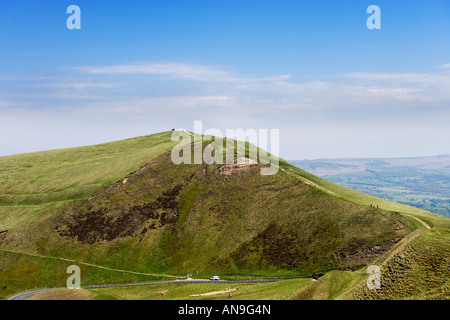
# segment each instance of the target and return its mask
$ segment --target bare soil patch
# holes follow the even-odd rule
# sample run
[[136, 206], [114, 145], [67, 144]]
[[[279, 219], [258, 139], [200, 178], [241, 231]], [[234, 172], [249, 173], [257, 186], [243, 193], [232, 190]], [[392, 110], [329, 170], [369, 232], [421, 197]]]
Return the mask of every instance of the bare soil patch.
[[239, 157], [235, 158], [234, 163], [226, 163], [219, 167], [217, 170], [218, 173], [224, 175], [229, 175], [237, 171], [244, 170], [252, 166], [257, 165], [258, 165], [258, 162], [249, 158], [245, 157]]
[[226, 288], [225, 290], [217, 291], [207, 292], [209, 293], [197, 294], [191, 295], [188, 297], [198, 297], [209, 296], [225, 294], [234, 292], [238, 290], [238, 288], [230, 289], [232, 288]]

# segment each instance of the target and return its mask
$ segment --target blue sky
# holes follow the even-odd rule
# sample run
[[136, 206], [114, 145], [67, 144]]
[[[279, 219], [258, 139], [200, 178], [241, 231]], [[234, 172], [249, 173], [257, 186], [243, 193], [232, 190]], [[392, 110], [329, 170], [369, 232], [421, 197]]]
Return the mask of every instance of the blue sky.
[[[84, 145], [115, 140], [178, 128], [193, 129], [194, 120], [203, 120], [203, 128], [232, 129], [280, 129], [280, 155], [287, 159], [334, 157], [388, 157], [434, 155], [450, 153], [450, 11], [449, 1], [274, 1], [192, 1], [149, 1], [137, 0], [119, 1], [71, 0], [35, 1], [1, 0], [0, 8], [0, 155]], [[370, 30], [366, 27], [367, 7], [373, 4], [381, 8], [381, 30]], [[81, 30], [68, 30], [66, 8], [73, 4], [81, 8]]]

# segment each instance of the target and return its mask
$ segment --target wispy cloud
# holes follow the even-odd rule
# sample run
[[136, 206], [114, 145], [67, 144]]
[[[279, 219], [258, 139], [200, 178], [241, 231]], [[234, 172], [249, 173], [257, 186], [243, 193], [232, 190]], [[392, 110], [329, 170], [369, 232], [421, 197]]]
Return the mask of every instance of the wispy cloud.
[[85, 82], [58, 82], [56, 83], [36, 83], [30, 84], [30, 86], [35, 87], [43, 88], [58, 89], [64, 90], [69, 89], [77, 90], [90, 89], [108, 89], [116, 87], [116, 85], [111, 83], [107, 83]]
[[242, 75], [229, 68], [219, 66], [196, 64], [168, 62], [168, 63], [142, 62], [138, 63], [126, 64], [107, 66], [86, 66], [76, 67], [73, 69], [90, 74], [117, 75], [136, 74], [161, 75], [175, 78], [210, 82], [208, 81], [229, 82], [264, 82], [281, 81], [289, 79], [291, 75], [280, 75], [269, 77], [255, 77]]
[[444, 64], [438, 67], [441, 68], [446, 69], [450, 69], [450, 63], [446, 64]]
[[[73, 67], [79, 72], [71, 76], [66, 74], [64, 79], [44, 78], [15, 79], [10, 85], [44, 89], [39, 91], [23, 92], [10, 102], [16, 103], [21, 99], [27, 106], [32, 101], [41, 105], [48, 99], [49, 105], [58, 99], [58, 105], [63, 104], [69, 106], [72, 100], [80, 109], [97, 108], [114, 113], [122, 109], [134, 112], [164, 107], [169, 109], [178, 108], [181, 114], [183, 109], [198, 110], [206, 109], [218, 111], [222, 108], [241, 108], [241, 113], [252, 112], [274, 113], [276, 109], [292, 112], [323, 110], [355, 109], [359, 112], [363, 109], [401, 109], [429, 104], [437, 104], [450, 101], [450, 73], [442, 66], [435, 72], [420, 73], [390, 72], [351, 72], [343, 74], [324, 76], [311, 81], [297, 81], [289, 75], [275, 75], [263, 76], [242, 74], [230, 68], [204, 64], [169, 62], [141, 62], [106, 66], [89, 66]], [[142, 74], [156, 76], [148, 79], [136, 76]], [[158, 76], [165, 77], [170, 81], [158, 82]], [[182, 84], [178, 81], [171, 83], [170, 79], [183, 79]], [[427, 105], [428, 112], [431, 112], [432, 105]], [[84, 104], [78, 104], [82, 99]], [[5, 106], [9, 99], [5, 99]]]
[[124, 99], [118, 99], [114, 101], [99, 101], [85, 104], [82, 108], [89, 111], [101, 114], [119, 114], [128, 113], [138, 115], [148, 114], [150, 112], [157, 113], [190, 112], [194, 111], [199, 112], [203, 110], [214, 109], [221, 109], [225, 112], [231, 108], [237, 108], [241, 106], [237, 98], [230, 96], [177, 96], [173, 97], [151, 97]]
[[418, 73], [392, 72], [355, 72], [339, 75], [338, 78], [343, 80], [345, 83], [349, 82], [351, 86], [357, 86], [361, 90], [373, 96], [384, 97], [393, 101], [398, 100], [414, 102], [441, 102], [450, 100], [450, 72], [442, 71], [436, 71], [438, 72]]
[[361, 149], [373, 150], [362, 143], [370, 139], [380, 148], [392, 137], [397, 136], [398, 144], [412, 147], [407, 138], [417, 132], [415, 138], [428, 135], [435, 141], [446, 141], [450, 140], [449, 114], [450, 92], [450, 63], [437, 68], [432, 72], [355, 72], [321, 76], [309, 81], [300, 81], [288, 75], [248, 75], [223, 66], [170, 62], [158, 63], [146, 62], [104, 66], [86, 66], [71, 68], [77, 72], [64, 74], [64, 78], [17, 78], [4, 76], [2, 84], [9, 85], [0, 87], [0, 105], [3, 119], [23, 119], [28, 114], [30, 123], [39, 115], [40, 119], [53, 118], [60, 124], [54, 130], [80, 127], [91, 126], [93, 134], [100, 122], [105, 128], [112, 124], [117, 138], [143, 134], [174, 127], [190, 128], [194, 120], [203, 120], [209, 127], [224, 128], [284, 128], [286, 143], [297, 143], [304, 148], [321, 146], [339, 151], [338, 141], [354, 143]]
[[444, 80], [449, 80], [450, 75], [445, 72], [425, 73], [416, 73], [394, 72], [353, 72], [337, 76], [340, 77], [362, 81], [369, 82], [382, 82], [386, 84], [395, 84], [402, 85], [411, 83], [424, 84], [433, 84], [439, 81]]
[[[214, 86], [214, 83], [227, 83], [233, 86], [234, 90], [240, 90], [278, 93], [283, 95], [298, 94], [320, 97], [324, 93], [331, 93], [339, 91], [343, 94], [350, 95], [352, 91], [359, 95], [356, 91], [362, 90], [366, 93], [377, 96], [408, 101], [417, 100], [430, 101], [445, 100], [449, 98], [442, 89], [447, 88], [450, 84], [450, 73], [443, 71], [424, 73], [385, 72], [353, 72], [335, 75], [307, 82], [294, 82], [291, 75], [260, 76], [241, 74], [227, 67], [201, 64], [166, 62], [162, 63], [154, 62], [135, 63], [105, 66], [87, 66], [75, 67], [74, 69], [88, 74], [107, 75], [132, 75], [143, 74], [165, 76], [172, 78], [206, 82]], [[442, 65], [440, 69], [450, 69], [450, 63]], [[311, 101], [312, 97], [302, 97]], [[423, 95], [421, 99], [418, 95]]]

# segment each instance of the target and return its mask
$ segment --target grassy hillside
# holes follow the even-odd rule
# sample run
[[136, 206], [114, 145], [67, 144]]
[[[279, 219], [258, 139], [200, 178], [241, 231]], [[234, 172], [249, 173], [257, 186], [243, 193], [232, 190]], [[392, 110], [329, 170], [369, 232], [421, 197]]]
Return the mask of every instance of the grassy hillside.
[[309, 300], [349, 299], [366, 300], [402, 300], [407, 299], [430, 300], [450, 300], [450, 279], [448, 278], [450, 262], [450, 234], [448, 229], [428, 230], [418, 229], [406, 237], [389, 252], [375, 260], [372, 264], [380, 267], [381, 275], [381, 289], [368, 289], [366, 283], [369, 276], [365, 268], [353, 271], [331, 271], [309, 286], [302, 288], [292, 295], [292, 299]]
[[[211, 300], [264, 300], [268, 299], [279, 300], [283, 300], [290, 299], [295, 291], [312, 283], [312, 279], [290, 279], [276, 282], [258, 283], [201, 283], [197, 284], [187, 283], [177, 283], [130, 287], [104, 288], [99, 289], [79, 290], [60, 289], [56, 291], [44, 293], [34, 296], [29, 300], [50, 300], [54, 299], [77, 300], [202, 300], [206, 299]], [[229, 297], [228, 291], [231, 291], [233, 297]], [[200, 295], [215, 293], [213, 295], [203, 296]]]
[[329, 272], [308, 286], [298, 289], [291, 297], [291, 299], [296, 300], [333, 300], [335, 299], [352, 288], [363, 279], [365, 279], [365, 268], [354, 271], [344, 271], [334, 270]]
[[[418, 209], [375, 198], [328, 182], [280, 160], [281, 170], [274, 176], [260, 176], [260, 164], [238, 168], [216, 165], [174, 165], [170, 159], [170, 151], [176, 143], [171, 141], [169, 132], [93, 146], [25, 154], [0, 158], [0, 249], [16, 250], [13, 254], [0, 251], [7, 258], [0, 267], [5, 295], [26, 283], [17, 283], [15, 268], [20, 263], [11, 258], [18, 251], [36, 254], [48, 262], [35, 264], [30, 274], [54, 275], [58, 280], [42, 280], [42, 286], [54, 285], [66, 279], [64, 266], [55, 263], [55, 258], [65, 258], [115, 269], [161, 274], [253, 273], [277, 275], [294, 275], [335, 270], [354, 270], [373, 262], [413, 230], [423, 227], [420, 222], [399, 213], [406, 213], [418, 217], [435, 228], [446, 229], [449, 225], [449, 219]], [[136, 281], [143, 278], [125, 278], [123, 273], [112, 273], [105, 281], [119, 282]], [[39, 258], [23, 255], [24, 262]], [[381, 209], [369, 208], [369, 203], [379, 204]], [[90, 275], [91, 282], [101, 276]], [[64, 270], [55, 271], [55, 265]]]
[[450, 273], [450, 231], [441, 229], [433, 230], [418, 230], [411, 235], [409, 240], [385, 256], [373, 263], [381, 267], [381, 289], [377, 290], [369, 290], [365, 284], [367, 276], [356, 286], [338, 298], [343, 299], [387, 300], [402, 299], [417, 299], [421, 300], [428, 299], [450, 300], [450, 280], [448, 276]]
[[82, 286], [100, 284], [125, 283], [132, 283], [145, 282], [170, 279], [170, 278], [113, 271], [54, 258], [47, 258], [6, 251], [0, 249], [0, 270], [1, 274], [0, 283], [0, 299], [4, 298], [18, 292], [39, 288], [47, 288], [62, 287], [66, 286], [66, 280], [69, 275], [65, 272], [70, 265], [76, 264], [80, 267], [82, 279]]
[[97, 145], [75, 148], [46, 151], [0, 157], [0, 231], [13, 229], [31, 222], [44, 216], [50, 212], [63, 207], [70, 201], [86, 199], [103, 187], [119, 180], [128, 174], [137, 170], [142, 166], [157, 156], [170, 150], [177, 143], [170, 140], [171, 132], [157, 134]]
[[344, 199], [367, 206], [371, 204], [375, 205], [379, 205], [381, 209], [391, 211], [393, 212], [406, 213], [419, 218], [431, 226], [450, 228], [450, 219], [437, 214], [432, 213], [428, 211], [402, 204], [368, 195], [349, 188], [344, 187], [321, 178], [294, 166], [287, 161], [281, 160], [280, 165], [295, 174], [304, 179], [306, 179], [319, 186], [334, 193]]
[[450, 155], [441, 155], [441, 156], [418, 158], [406, 158], [378, 159], [374, 158], [362, 159], [331, 159], [290, 161], [295, 165], [322, 178], [359, 191], [378, 197], [410, 205], [449, 217], [450, 213]]
[[[35, 251], [48, 256], [72, 258], [76, 256], [78, 260], [129, 270], [183, 274], [201, 271], [244, 272], [290, 270], [303, 274], [351, 266], [374, 258], [369, 255], [353, 257], [360, 250], [378, 245], [385, 245], [386, 249], [405, 235], [414, 227], [401, 215], [363, 207], [327, 194], [302, 183], [284, 171], [272, 176], [260, 176], [260, 164], [245, 168], [229, 175], [220, 173], [219, 165], [175, 165], [170, 160], [170, 154], [166, 153], [155, 159], [135, 173], [116, 183], [102, 189], [89, 199], [71, 203], [63, 209], [50, 215], [44, 220], [10, 231], [2, 244], [8, 247], [19, 244], [22, 250]], [[394, 230], [394, 222], [399, 220], [403, 228]]]

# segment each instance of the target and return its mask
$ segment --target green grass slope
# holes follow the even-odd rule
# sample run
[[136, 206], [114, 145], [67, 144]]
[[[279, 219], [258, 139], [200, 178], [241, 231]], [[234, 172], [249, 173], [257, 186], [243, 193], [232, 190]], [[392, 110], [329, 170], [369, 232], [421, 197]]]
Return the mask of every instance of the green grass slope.
[[369, 275], [366, 267], [353, 271], [331, 271], [308, 286], [300, 289], [292, 295], [292, 299], [301, 300], [329, 300], [334, 299], [345, 300], [450, 300], [450, 280], [448, 276], [450, 272], [450, 235], [449, 230], [432, 230], [418, 229], [406, 237], [386, 254], [373, 261], [372, 264], [380, 267], [381, 289], [368, 289], [367, 282]]
[[[418, 217], [436, 229], [445, 230], [449, 225], [449, 219], [421, 210], [375, 198], [328, 182], [280, 160], [281, 170], [274, 176], [260, 176], [260, 164], [222, 174], [220, 165], [174, 165], [170, 159], [170, 151], [177, 142], [171, 142], [171, 131], [152, 135], [92, 146], [24, 154], [0, 158], [0, 248], [37, 254], [48, 262], [35, 264], [30, 274], [49, 275], [53, 273], [65, 278], [53, 265], [60, 257], [117, 269], [159, 274], [214, 273], [247, 273], [292, 275], [339, 270], [356, 269], [372, 262], [412, 231], [423, 227], [420, 222], [399, 213], [405, 213]], [[19, 275], [14, 270], [19, 263], [10, 257], [16, 253], [0, 251], [6, 258], [0, 268], [2, 275], [1, 283], [8, 293], [21, 287], [14, 279]], [[115, 273], [108, 278], [115, 283], [129, 280]], [[42, 280], [42, 286], [60, 283], [61, 279], [54, 282]], [[369, 208], [368, 203], [379, 204], [382, 209]], [[38, 258], [23, 255], [24, 262]]]
[[[450, 228], [450, 219], [440, 215], [424, 210], [384, 199], [379, 198], [359, 192], [355, 190], [344, 187], [321, 178], [299, 168], [298, 168], [286, 161], [281, 159], [280, 162], [280, 166], [288, 170], [303, 179], [306, 179], [319, 186], [324, 189], [328, 190], [342, 198], [362, 205], [368, 206], [371, 204], [375, 206], [379, 205], [381, 209], [396, 212], [409, 214], [422, 220], [432, 227], [434, 226], [439, 227]], [[419, 224], [418, 227], [422, 227]]]
[[82, 280], [81, 286], [101, 284], [128, 283], [133, 283], [154, 281], [161, 280], [171, 280], [170, 278], [113, 271], [54, 258], [48, 258], [33, 256], [12, 252], [4, 251], [0, 249], [0, 299], [2, 299], [19, 292], [35, 289], [62, 287], [66, 287], [66, 281], [69, 275], [65, 272], [70, 265], [76, 264], [80, 267]]
[[367, 275], [361, 280], [359, 284], [341, 295], [338, 299], [385, 300], [413, 299], [424, 300], [450, 300], [450, 231], [441, 229], [427, 230], [416, 230], [416, 231], [405, 239], [406, 240], [388, 254], [373, 262], [380, 267], [381, 273], [381, 289], [368, 289], [366, 283], [367, 279]]
[[[415, 227], [399, 214], [364, 207], [328, 194], [304, 183], [286, 172], [281, 171], [275, 175], [265, 176], [260, 174], [261, 164], [247, 167], [229, 174], [222, 174], [218, 165], [176, 165], [171, 162], [170, 153], [164, 153], [124, 179], [104, 187], [87, 199], [75, 201], [35, 222], [9, 231], [3, 241], [2, 246], [54, 257], [75, 258], [79, 260], [121, 269], [148, 272], [182, 274], [208, 271], [235, 272], [277, 272], [290, 269], [294, 274], [306, 274], [340, 268], [352, 268], [372, 260], [375, 256], [369, 249], [378, 245], [386, 250]], [[396, 222], [403, 226], [398, 231], [394, 227]]]
[[349, 290], [359, 283], [365, 276], [364, 270], [361, 269], [356, 271], [344, 271], [334, 270], [329, 272], [308, 286], [298, 289], [291, 297], [291, 299], [296, 300], [333, 300], [335, 299]]
[[82, 147], [21, 154], [12, 156], [0, 157], [0, 231], [7, 230], [32, 222], [59, 208], [64, 207], [69, 201], [86, 199], [103, 187], [119, 180], [128, 174], [137, 170], [142, 166], [157, 156], [170, 150], [177, 143], [170, 140], [171, 132], [165, 132], [157, 134], [108, 143]]
[[[84, 290], [75, 290], [61, 289], [36, 295], [28, 300], [191, 300], [249, 300], [283, 300], [290, 299], [293, 293], [302, 287], [306, 286], [311, 283], [312, 279], [290, 279], [276, 282], [254, 283], [180, 283], [160, 284], [130, 287], [122, 287], [104, 288]], [[231, 298], [228, 293], [232, 294]]]

